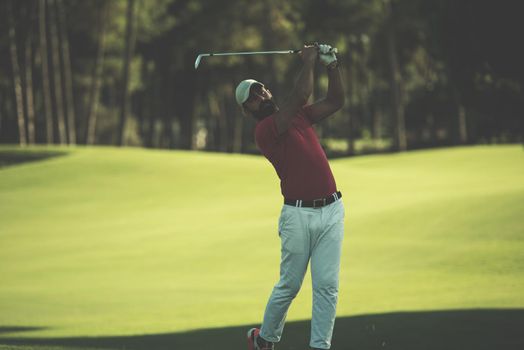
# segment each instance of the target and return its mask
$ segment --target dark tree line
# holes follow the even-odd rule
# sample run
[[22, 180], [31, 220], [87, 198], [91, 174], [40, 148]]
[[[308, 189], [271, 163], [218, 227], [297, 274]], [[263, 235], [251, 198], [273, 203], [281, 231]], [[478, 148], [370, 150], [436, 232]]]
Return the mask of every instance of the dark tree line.
[[[198, 71], [192, 69], [196, 55], [203, 52], [238, 51], [299, 48], [304, 41], [326, 42], [338, 47], [348, 102], [341, 113], [318, 127], [329, 152], [345, 154], [475, 143], [522, 142], [524, 131], [524, 56], [520, 38], [524, 25], [519, 17], [519, 1], [427, 0], [293, 0], [287, 1], [267, 0], [262, 2], [193, 0], [2, 0], [0, 5], [0, 143], [138, 145], [148, 147], [211, 150], [225, 152], [253, 152], [253, 121], [242, 116], [234, 101], [234, 88], [240, 80], [250, 77], [266, 82], [280, 103], [284, 100], [301, 65], [296, 56], [219, 57], [204, 59]], [[314, 94], [317, 98], [325, 92], [327, 80], [319, 66]]]

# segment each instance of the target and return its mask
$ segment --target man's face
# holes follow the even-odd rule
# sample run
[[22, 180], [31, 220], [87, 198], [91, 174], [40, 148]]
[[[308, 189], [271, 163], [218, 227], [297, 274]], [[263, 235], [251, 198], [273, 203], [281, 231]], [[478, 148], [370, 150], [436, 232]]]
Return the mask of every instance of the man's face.
[[250, 89], [250, 93], [249, 97], [243, 105], [245, 109], [251, 113], [256, 119], [261, 120], [270, 115], [276, 112], [278, 109], [276, 105], [273, 100], [273, 97], [270, 91], [263, 86], [259, 84], [253, 84]]

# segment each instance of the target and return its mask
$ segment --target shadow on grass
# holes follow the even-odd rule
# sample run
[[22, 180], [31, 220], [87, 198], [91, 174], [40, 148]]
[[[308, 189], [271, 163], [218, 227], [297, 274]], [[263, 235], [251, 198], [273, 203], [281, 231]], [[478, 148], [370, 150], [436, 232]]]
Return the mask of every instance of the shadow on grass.
[[55, 151], [51, 151], [31, 150], [17, 149], [19, 150], [0, 150], [0, 169], [9, 166], [16, 165], [28, 162], [38, 161], [60, 156], [68, 155], [68, 152]]
[[[332, 349], [363, 350], [379, 349], [418, 350], [485, 350], [490, 349], [519, 350], [524, 349], [524, 309], [482, 309], [477, 310], [428, 311], [424, 312], [404, 312], [343, 317], [337, 319]], [[0, 338], [0, 344], [39, 346], [56, 346], [74, 349], [86, 347], [112, 349], [160, 350], [175, 349], [208, 350], [236, 350], [246, 349], [245, 334], [251, 325], [214, 329], [208, 329], [179, 333], [132, 336], [62, 338]], [[277, 346], [277, 350], [308, 350], [309, 321], [287, 322], [282, 341]]]
[[26, 332], [37, 331], [48, 329], [49, 328], [43, 327], [36, 327], [16, 326], [0, 326], [0, 335], [6, 333]]

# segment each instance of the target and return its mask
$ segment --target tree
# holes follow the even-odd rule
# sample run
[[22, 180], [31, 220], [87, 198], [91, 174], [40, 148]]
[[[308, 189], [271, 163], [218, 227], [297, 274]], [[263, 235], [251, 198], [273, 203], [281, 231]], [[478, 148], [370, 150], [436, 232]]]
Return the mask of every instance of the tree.
[[91, 84], [89, 92], [88, 105], [86, 142], [89, 145], [94, 145], [96, 138], [96, 128], [97, 114], [99, 103], [100, 92], [102, 76], [104, 58], [106, 42], [106, 25], [108, 9], [108, 5], [100, 5], [98, 13], [99, 11], [97, 30], [97, 37], [98, 41], [97, 50], [91, 81]]
[[120, 116], [117, 131], [117, 146], [123, 146], [125, 141], [124, 137], [126, 121], [129, 111], [130, 98], [129, 85], [130, 65], [134, 48], [136, 31], [135, 33], [135, 0], [127, 0], [126, 23], [125, 46], [123, 57], [122, 80], [122, 84], [120, 108]]
[[61, 68], [63, 81], [65, 99], [64, 100], [67, 112], [68, 139], [70, 144], [76, 144], [76, 118], [73, 93], [73, 88], [70, 53], [68, 34], [65, 10], [62, 0], [55, 0], [55, 6], [58, 34], [59, 34], [61, 53], [61, 60], [62, 64]]
[[32, 48], [33, 42], [33, 28], [35, 8], [31, 2], [27, 4], [26, 12], [28, 24], [26, 32], [25, 45], [25, 95], [27, 119], [28, 144], [34, 144], [36, 139], [35, 136], [35, 113], [33, 88], [33, 52]]
[[[241, 115], [233, 95], [235, 86], [240, 80], [250, 77], [266, 82], [280, 104], [284, 103], [301, 62], [295, 55], [236, 57], [217, 57], [204, 61], [196, 72], [192, 67], [196, 54], [207, 51], [242, 51], [299, 47], [303, 41], [323, 41], [338, 47], [348, 102], [337, 117], [328, 119], [319, 129], [326, 144], [349, 145], [347, 154], [358, 154], [364, 150], [353, 147], [357, 139], [381, 138], [381, 147], [391, 143], [396, 150], [473, 142], [515, 141], [523, 139], [524, 90], [523, 49], [518, 44], [518, 34], [524, 29], [515, 4], [494, 7], [485, 2], [441, 0], [413, 1], [383, 0], [300, 0], [255, 2], [247, 6], [240, 0], [222, 1], [185, 0], [99, 0], [86, 2], [82, 0], [11, 0], [16, 50], [11, 50], [8, 21], [0, 21], [0, 62], [0, 84], [1, 142], [19, 142], [19, 121], [25, 123], [27, 143], [44, 135], [47, 142], [73, 143], [85, 137], [87, 143], [146, 145], [150, 147], [193, 149], [198, 134], [198, 148], [231, 152], [256, 152], [252, 131], [254, 121]], [[17, 83], [12, 73], [12, 52], [17, 53], [23, 109], [17, 107]], [[320, 68], [315, 88], [315, 97], [324, 96], [328, 81]], [[31, 12], [38, 3], [39, 31], [32, 39]]]
[[396, 40], [395, 35], [395, 22], [394, 20], [392, 0], [386, 0], [384, 3], [387, 21], [385, 33], [386, 36], [387, 52], [389, 67], [392, 110], [394, 117], [394, 131], [395, 149], [398, 151], [405, 151], [407, 148], [406, 129], [405, 125], [404, 112], [403, 82], [401, 72], [398, 61]]
[[57, 117], [59, 136], [58, 143], [62, 145], [68, 143], [68, 135], [66, 125], [66, 120], [64, 112], [64, 104], [62, 84], [62, 68], [60, 56], [60, 45], [58, 33], [57, 15], [56, 14], [55, 0], [48, 0], [48, 8], [50, 16], [49, 24], [50, 28], [51, 46], [51, 57], [52, 59], [51, 70], [53, 78], [54, 88], [53, 90], [55, 99], [55, 110]]
[[21, 146], [25, 146], [27, 143], [23, 103], [22, 86], [20, 70], [18, 59], [16, 32], [15, 27], [14, 14], [11, 0], [10, 0], [5, 3], [6, 9], [5, 15], [7, 16], [8, 29], [9, 45], [12, 73], [12, 78], [16, 102], [16, 108], [19, 136], [19, 142]]
[[39, 25], [40, 47], [39, 51], [42, 71], [42, 91], [44, 106], [44, 112], [46, 124], [46, 139], [48, 144], [54, 143], [54, 135], [52, 111], [50, 80], [48, 57], [47, 34], [46, 27], [47, 29], [46, 20], [46, 0], [39, 0]]

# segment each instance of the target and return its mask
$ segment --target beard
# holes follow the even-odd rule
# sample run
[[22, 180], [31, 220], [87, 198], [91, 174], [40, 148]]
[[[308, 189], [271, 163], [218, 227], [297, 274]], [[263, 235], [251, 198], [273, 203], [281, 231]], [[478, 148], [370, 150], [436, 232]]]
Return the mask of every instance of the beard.
[[272, 100], [266, 100], [261, 102], [257, 111], [253, 112], [253, 114], [259, 121], [273, 114], [278, 111], [278, 108], [275, 102], [271, 99]]

